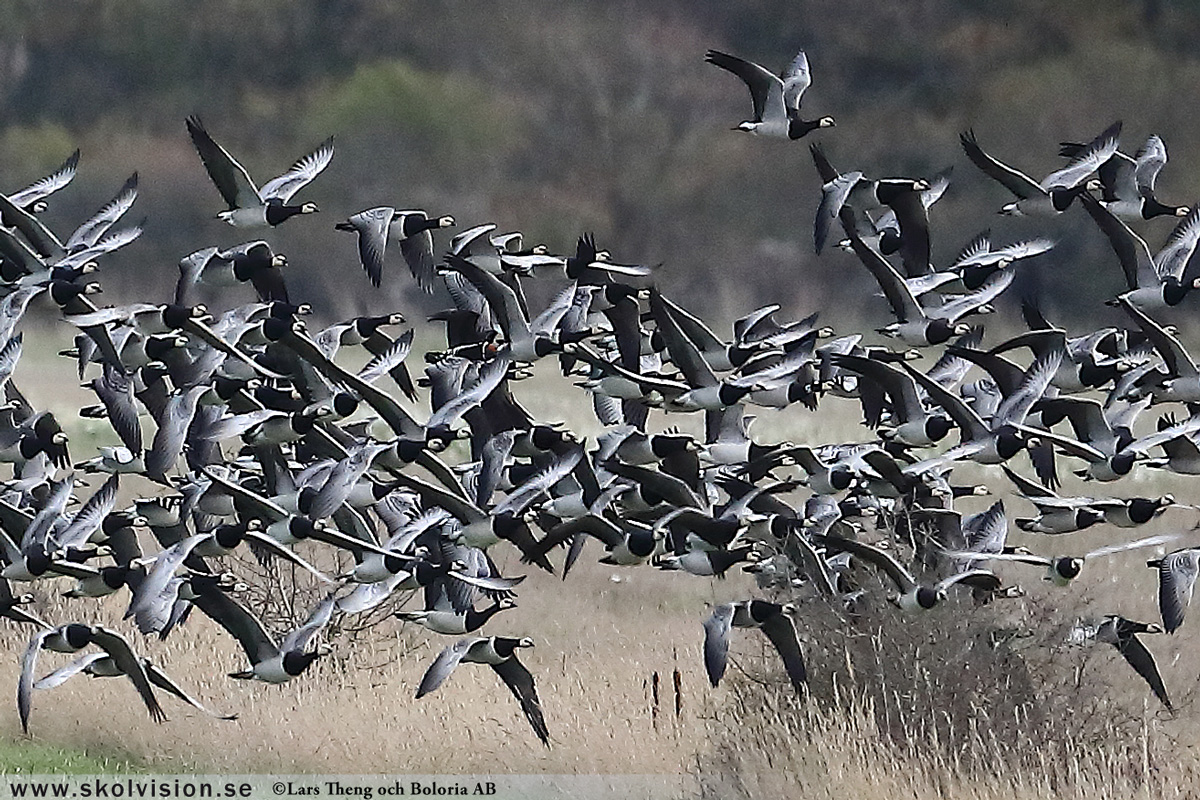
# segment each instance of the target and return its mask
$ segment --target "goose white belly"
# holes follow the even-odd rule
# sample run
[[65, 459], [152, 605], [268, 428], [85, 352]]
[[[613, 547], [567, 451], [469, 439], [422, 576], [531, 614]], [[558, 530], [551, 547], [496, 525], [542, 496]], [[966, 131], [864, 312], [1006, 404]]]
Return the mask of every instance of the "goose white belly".
[[1141, 310], [1159, 310], [1169, 307], [1163, 295], [1163, 288], [1160, 284], [1154, 286], [1138, 288], [1123, 295], [1131, 305]]
[[835, 496], [844, 494], [850, 486], [839, 488], [832, 483], [833, 472], [826, 470], [809, 477], [808, 482], [809, 487], [815, 494]]
[[400, 573], [393, 573], [387, 569], [384, 557], [377, 553], [368, 553], [364, 559], [351, 573], [352, 580], [358, 583], [375, 583], [386, 580]]
[[1052, 563], [1047, 569], [1044, 579], [1059, 587], [1065, 587], [1070, 585], [1073, 579], [1066, 577], [1059, 573], [1055, 566]]
[[234, 227], [244, 228], [263, 227], [268, 225], [266, 217], [266, 205], [239, 208], [221, 212], [216, 216]]
[[700, 551], [691, 551], [677, 558], [676, 563], [680, 569], [690, 574], [700, 576], [712, 576], [716, 574], [713, 564], [707, 553]]
[[274, 539], [281, 544], [286, 545], [291, 545], [296, 543], [301, 540], [292, 534], [289, 526], [290, 522], [290, 518], [288, 518], [271, 523], [264, 531], [264, 534]]
[[93, 677], [119, 677], [125, 674], [116, 664], [112, 657], [108, 656], [96, 660], [91, 662], [86, 669], [86, 672]]
[[271, 684], [281, 684], [290, 680], [293, 676], [287, 673], [283, 664], [283, 654], [281, 653], [273, 657], [259, 662], [253, 666], [252, 672], [254, 679]]
[[924, 348], [932, 346], [927, 336], [928, 328], [928, 320], [921, 319], [896, 324], [894, 328], [889, 326], [890, 334], [911, 347]]
[[75, 586], [63, 596], [78, 597], [103, 597], [114, 593], [118, 590], [110, 586], [106, 583], [102, 575], [95, 575], [82, 579], [78, 579]]
[[742, 122], [737, 128], [758, 135], [773, 138], [789, 139], [789, 121], [785, 118], [768, 119], [760, 122], [750, 121]]
[[368, 584], [360, 584], [354, 591], [338, 600], [337, 608], [346, 613], [363, 613], [376, 607], [386, 600], [394, 592], [400, 590], [418, 588], [415, 584], [411, 586], [405, 585], [408, 580], [412, 578], [411, 574], [402, 572], [386, 580]]
[[583, 516], [588, 513], [588, 507], [584, 504], [582, 491], [556, 497], [543, 506], [543, 510], [559, 519], [572, 519]]
[[1142, 209], [1143, 203], [1140, 197], [1136, 200], [1128, 199], [1102, 202], [1102, 205], [1111, 213], [1120, 219], [1127, 221], [1145, 222], [1142, 213]]
[[718, 465], [729, 465], [746, 463], [749, 459], [749, 441], [735, 443], [723, 442], [716, 442], [703, 448], [701, 455], [710, 463]]
[[971, 460], [979, 464], [994, 465], [1005, 463], [1006, 459], [1001, 456], [998, 450], [997, 444], [997, 439], [993, 436], [988, 439], [986, 443], [978, 450], [970, 456]]
[[116, 452], [104, 454], [100, 457], [98, 466], [101, 471], [111, 474], [139, 474], [145, 471], [144, 457], [140, 456], [134, 457], [132, 453], [125, 448], [119, 448], [125, 452]]
[[896, 604], [901, 610], [914, 613], [928, 610], [919, 603], [916, 589], [900, 595], [896, 598]]
[[1018, 216], [1024, 215], [1047, 216], [1056, 216], [1062, 212], [1055, 207], [1050, 194], [1039, 194], [1007, 204], [999, 211], [1003, 214]]
[[902, 424], [895, 429], [894, 438], [903, 444], [915, 447], [927, 447], [936, 443], [928, 434], [926, 428], [927, 418], [922, 417]]
[[595, 392], [618, 399], [628, 400], [641, 399], [644, 395], [641, 389], [636, 382], [621, 376], [606, 376], [597, 380], [584, 382], [584, 386]]
[[1075, 509], [1055, 509], [1044, 512], [1032, 523], [1028, 529], [1033, 532], [1052, 534], [1070, 533], [1079, 530]]
[[1128, 506], [1123, 506], [1119, 508], [1105, 511], [1105, 521], [1118, 527], [1125, 528], [1134, 528], [1140, 525], [1130, 517], [1130, 511]]
[[779, 409], [787, 408], [790, 404], [789, 393], [790, 383], [768, 389], [755, 390], [749, 393], [746, 398], [752, 404], [763, 407]]
[[498, 665], [509, 659], [496, 652], [494, 645], [494, 640], [489, 639], [485, 642], [477, 644], [469, 649], [462, 659], [465, 662], [492, 665]]
[[467, 633], [467, 619], [465, 614], [459, 614], [453, 611], [427, 611], [414, 615], [411, 620], [434, 632], [449, 635], [462, 635]]
[[720, 394], [721, 384], [698, 388], [685, 392], [667, 403], [666, 410], [672, 411], [720, 410], [727, 406], [721, 399]]

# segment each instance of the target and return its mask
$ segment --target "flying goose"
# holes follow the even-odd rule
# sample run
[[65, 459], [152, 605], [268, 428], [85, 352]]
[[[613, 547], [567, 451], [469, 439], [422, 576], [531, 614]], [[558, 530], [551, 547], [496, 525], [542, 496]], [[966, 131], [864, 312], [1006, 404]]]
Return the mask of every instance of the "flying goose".
[[1118, 121], [1104, 131], [1085, 147], [1063, 168], [1052, 173], [1039, 183], [1023, 173], [1003, 163], [986, 153], [979, 145], [973, 131], [969, 130], [960, 135], [960, 141], [968, 157], [980, 170], [1014, 194], [1019, 199], [1005, 205], [999, 212], [1012, 215], [1035, 214], [1045, 215], [1062, 213], [1075, 197], [1084, 192], [1087, 178], [1111, 157], [1117, 148], [1122, 124]]
[[[0, 570], [0, 579], [34, 582], [45, 576], [70, 576], [81, 580], [94, 577], [99, 573], [96, 568], [77, 562], [79, 558], [56, 547], [50, 535], [61, 522], [70, 498], [73, 480], [70, 476], [52, 485], [52, 491], [37, 514], [31, 514], [0, 499], [0, 559], [5, 565]], [[18, 544], [8, 532], [21, 530]]]
[[[1176, 422], [1173, 415], [1165, 414], [1156, 422], [1157, 432], [1140, 437], [1126, 447], [1126, 450], [1134, 454], [1134, 458], [1144, 460], [1147, 465], [1164, 469], [1183, 475], [1200, 475], [1200, 441], [1197, 436], [1200, 431], [1200, 410], [1199, 412], [1180, 422]], [[1162, 447], [1165, 458], [1150, 458], [1145, 454], [1157, 447]]]
[[286, 290], [282, 270], [288, 263], [285, 254], [275, 252], [270, 244], [263, 240], [252, 240], [224, 250], [208, 247], [185, 256], [178, 263], [180, 275], [176, 284], [174, 303], [187, 305], [197, 284], [219, 287], [235, 287], [249, 282], [262, 299], [287, 301]]
[[705, 56], [705, 61], [733, 73], [745, 83], [751, 94], [754, 113], [753, 118], [739, 123], [735, 129], [765, 136], [796, 140], [819, 128], [831, 127], [836, 124], [832, 117], [824, 116], [814, 120], [804, 120], [799, 116], [803, 94], [812, 82], [807, 56], [801, 50], [778, 77], [758, 64], [714, 50], [709, 50]]
[[579, 237], [575, 254], [565, 259], [564, 268], [567, 279], [576, 281], [581, 285], [608, 286], [614, 284], [630, 289], [629, 284], [619, 282], [645, 277], [651, 275], [651, 268], [639, 265], [613, 263], [610, 251], [597, 249], [593, 235], [588, 233]]
[[[923, 405], [916, 381], [906, 373], [883, 362], [852, 355], [834, 356], [833, 362], [838, 366], [860, 374], [879, 385], [890, 400], [891, 417], [889, 421], [889, 427], [881, 433], [885, 437], [913, 447], [928, 447], [940, 441], [955, 426], [946, 414], [928, 412]], [[878, 413], [866, 414], [868, 402], [865, 393], [860, 389], [868, 424], [872, 427], [879, 427], [883, 422]]]
[[[938, 458], [956, 458], [965, 457], [984, 464], [1002, 463], [1033, 444], [1038, 437], [1050, 437], [1047, 432], [1028, 428], [1024, 425], [1027, 416], [1044, 393], [1062, 358], [1062, 351], [1055, 351], [1034, 362], [1011, 392], [1006, 395], [995, 412], [987, 422], [961, 398], [906, 363], [902, 363], [903, 367], [929, 395], [931, 401], [942, 407], [962, 432], [962, 443]], [[1050, 480], [1051, 476], [1042, 469], [1038, 474], [1045, 480]]]
[[852, 249], [878, 282], [897, 321], [877, 331], [881, 334], [897, 338], [909, 346], [921, 348], [943, 343], [957, 335], [964, 335], [970, 332], [970, 326], [958, 320], [995, 299], [1010, 285], [1014, 277], [1011, 271], [1006, 270], [993, 275], [975, 292], [960, 296], [935, 308], [925, 308], [916, 299], [895, 268], [876, 251], [851, 231], [850, 240]]
[[553, 337], [559, 322], [569, 309], [574, 292], [561, 292], [548, 308], [531, 321], [523, 307], [522, 298], [507, 284], [494, 274], [467, 258], [451, 254], [446, 259], [446, 267], [462, 274], [485, 298], [508, 346], [504, 350], [514, 361], [533, 362], [558, 350], [558, 344]]
[[166, 485], [171, 485], [166, 472], [174, 469], [183, 452], [188, 430], [195, 415], [200, 396], [207, 390], [207, 386], [199, 385], [172, 394], [168, 400], [162, 414], [149, 451], [145, 455], [146, 474], [150, 479]]
[[175, 573], [200, 543], [209, 538], [209, 534], [198, 534], [187, 538], [165, 549], [152, 559], [143, 561], [143, 566], [149, 568], [133, 590], [133, 595], [124, 618], [134, 618], [139, 631], [144, 634], [159, 633], [173, 624], [172, 615], [182, 587], [182, 581], [176, 581]]
[[740, 386], [718, 380], [712, 368], [697, 347], [686, 335], [675, 319], [670, 307], [656, 288], [652, 288], [649, 297], [650, 310], [672, 361], [682, 374], [689, 387], [687, 391], [667, 400], [666, 406], [668, 410], [686, 411], [695, 410], [717, 410], [735, 404], [756, 388], [755, 384]]
[[53, 270], [63, 270], [93, 262], [92, 267], [84, 271], [89, 272], [96, 268], [93, 259], [127, 244], [140, 236], [143, 225], [137, 225], [106, 237], [106, 233], [132, 206], [137, 196], [138, 175], [136, 171], [125, 183], [114, 198], [91, 217], [75, 229], [65, 242], [61, 240], [33, 214], [22, 209], [10, 199], [0, 195], [0, 216], [10, 219], [13, 227], [24, 235], [32, 250], [21, 248], [13, 249], [13, 242], [5, 238], [5, 246], [0, 247], [6, 258], [18, 262], [18, 266], [32, 276], [48, 277]]
[[399, 210], [389, 207], [377, 207], [354, 214], [345, 221], [334, 225], [337, 230], [357, 233], [359, 254], [362, 265], [373, 285], [377, 288], [381, 285], [386, 247], [389, 240], [398, 242], [403, 256], [420, 288], [427, 293], [432, 292], [436, 271], [431, 230], [453, 226], [456, 222], [452, 216], [429, 218], [421, 210]]
[[[735, 335], [734, 341], [727, 342], [723, 340], [702, 320], [665, 296], [660, 292], [655, 292], [655, 303], [661, 310], [654, 312], [658, 317], [668, 313], [675, 324], [698, 350], [702, 356], [714, 371], [723, 372], [743, 366], [752, 355], [761, 351], [768, 343], [762, 340], [751, 342]], [[767, 308], [777, 309], [778, 305]]]
[[235, 227], [277, 226], [295, 215], [313, 213], [318, 210], [316, 204], [309, 202], [297, 205], [287, 202], [327, 167], [333, 156], [333, 137], [328, 138], [312, 153], [298, 160], [284, 173], [258, 188], [243, 166], [212, 138], [198, 118], [193, 116], [186, 119], [188, 133], [210, 177], [229, 207], [217, 216]]
[[239, 642], [251, 664], [250, 669], [230, 673], [230, 677], [276, 684], [287, 682], [305, 671], [325, 650], [321, 648], [306, 650], [308, 645], [328, 623], [335, 607], [335, 597], [331, 594], [314, 608], [305, 623], [291, 632], [278, 644], [263, 628], [257, 617], [215, 585], [201, 584], [193, 602], [202, 612], [224, 628]]
[[[81, 673], [96, 677], [115, 677], [126, 675], [110, 655], [100, 652], [92, 652], [84, 655], [39, 679], [32, 685], [35, 692], [55, 688], [76, 675]], [[173, 695], [194, 708], [208, 715], [221, 720], [232, 721], [238, 718], [238, 714], [221, 714], [209, 709], [187, 693], [161, 669], [152, 663], [149, 659], [143, 658], [142, 663], [149, 683]]]
[[860, 171], [841, 173], [831, 166], [819, 145], [811, 144], [810, 152], [822, 181], [822, 195], [814, 221], [814, 248], [819, 255], [828, 239], [830, 228], [835, 220], [841, 220], [846, 233], [851, 239], [862, 237], [855, 217], [886, 205], [895, 215], [899, 229], [899, 242], [897, 246], [906, 269], [912, 276], [929, 272], [930, 250], [927, 208], [923, 202], [923, 194], [931, 188], [928, 181], [903, 178], [869, 179]]
[[[1063, 351], [1064, 357], [1050, 384], [1062, 393], [1076, 394], [1117, 381], [1131, 366], [1130, 360], [1117, 352], [1123, 347], [1118, 340], [1126, 335], [1113, 327], [1101, 329], [1086, 336], [1070, 337], [1063, 329], [1048, 327], [1034, 329], [1009, 339], [991, 348], [984, 357], [975, 361], [995, 377], [989, 365], [997, 363], [990, 358], [1026, 346], [1037, 358], [1056, 350]], [[1106, 410], [1116, 416], [1113, 403], [1105, 402]], [[953, 354], [970, 358], [966, 353], [952, 347]]]
[[532, 675], [517, 658], [517, 649], [534, 647], [534, 642], [531, 638], [489, 637], [474, 637], [461, 640], [443, 650], [425, 672], [416, 694], [417, 699], [436, 691], [446, 680], [459, 663], [476, 663], [490, 665], [516, 698], [535, 733], [546, 747], [550, 746], [548, 732]]
[[1194, 289], [1200, 288], [1200, 277], [1188, 283], [1183, 281], [1187, 266], [1200, 240], [1200, 210], [1191, 212], [1182, 219], [1169, 236], [1165, 245], [1157, 254], [1153, 254], [1146, 242], [1090, 194], [1084, 193], [1080, 201], [1108, 239], [1121, 264], [1129, 289], [1122, 297], [1132, 305], [1142, 309], [1161, 309], [1177, 305]]
[[[1161, 203], [1155, 195], [1154, 187], [1158, 174], [1167, 161], [1166, 146], [1158, 135], [1151, 135], [1143, 146], [1131, 157], [1117, 150], [1097, 171], [1103, 189], [1101, 201], [1105, 208], [1121, 219], [1142, 219], [1146, 220], [1165, 215], [1180, 217], [1188, 215], [1190, 210], [1187, 206], [1171, 206]], [[1085, 148], [1084, 144], [1072, 142], [1061, 142], [1059, 154], [1072, 159]]]
[[395, 477], [396, 482], [419, 495], [426, 504], [443, 508], [463, 523], [463, 527], [452, 536], [457, 542], [485, 550], [503, 539], [508, 540], [518, 548], [524, 557], [552, 574], [554, 569], [541, 550], [525, 518], [526, 511], [530, 505], [555, 484], [573, 471], [580, 460], [587, 457], [581, 448], [577, 446], [563, 456], [559, 457], [510, 493], [503, 501], [486, 511], [466, 498], [412, 476], [402, 474]]
[[[1003, 553], [993, 554], [983, 557], [989, 560], [1011, 561], [1041, 567], [1045, 572], [1044, 579], [1058, 586], [1066, 587], [1079, 575], [1086, 561], [1146, 547], [1159, 546], [1178, 539], [1179, 535], [1156, 535], [1132, 541], [1103, 546], [1079, 556], [1042, 556], [1024, 553]], [[968, 555], [953, 552], [952, 555]]]
[[1123, 528], [1132, 528], [1149, 522], [1171, 506], [1177, 505], [1173, 496], [1168, 494], [1156, 498], [1138, 497], [1126, 499], [1119, 498], [1061, 497], [1049, 489], [1026, 479], [1003, 466], [1003, 470], [1025, 498], [1038, 507], [1039, 515], [1036, 519], [1017, 519], [1016, 524], [1025, 531], [1054, 534], [1071, 533], [1101, 522], [1107, 522]]
[[1187, 609], [1191, 601], [1197, 576], [1200, 572], [1200, 548], [1190, 547], [1174, 551], [1158, 558], [1147, 560], [1147, 566], [1158, 570], [1159, 586], [1159, 606], [1164, 627], [1167, 633], [1173, 633], [1182, 626]]
[[803, 695], [807, 681], [807, 671], [792, 616], [795, 607], [754, 599], [717, 605], [703, 624], [705, 635], [703, 650], [705, 668], [712, 686], [717, 687], [725, 672], [728, 658], [729, 635], [732, 628], [759, 628], [771, 642], [783, 662], [785, 670], [796, 692]]
[[426, 609], [414, 611], [396, 611], [394, 616], [402, 620], [420, 625], [433, 632], [448, 635], [461, 635], [476, 631], [499, 612], [515, 608], [517, 604], [511, 598], [503, 597], [496, 600], [489, 606], [481, 610], [470, 607], [463, 611], [455, 610], [448, 596], [444, 583], [439, 582], [425, 587]]
[[[756, 417], [745, 413], [743, 404], [734, 404], [723, 409], [706, 413], [704, 443], [698, 447], [695, 457], [707, 464], [733, 467], [749, 473], [755, 477], [763, 475], [775, 466], [781, 464], [785, 456], [782, 450], [786, 447], [784, 443], [761, 445], [749, 438], [750, 428]], [[665, 453], [664, 457], [671, 458], [671, 453]]]
[[[102, 374], [85, 385], [92, 389], [100, 400], [105, 410], [107, 418], [129, 454], [131, 462], [136, 459], [140, 460], [143, 453], [143, 439], [138, 409], [135, 403], [133, 381], [116, 367], [106, 363], [102, 368]], [[0, 349], [0, 364], [4, 363], [4, 351]]]
[[22, 623], [32, 624], [39, 628], [47, 628], [51, 627], [33, 614], [24, 610], [20, 606], [32, 604], [35, 600], [33, 593], [26, 593], [19, 595], [14, 595], [7, 579], [0, 578], [0, 617]]
[[1145, 371], [1134, 383], [1127, 393], [1135, 397], [1147, 396], [1156, 401], [1194, 403], [1200, 402], [1200, 369], [1174, 333], [1161, 326], [1130, 301], [1129, 296], [1120, 296], [1117, 302], [1144, 333], [1150, 343], [1161, 358], [1165, 371], [1156, 368]]
[[265, 497], [220, 474], [210, 467], [203, 467], [202, 473], [212, 481], [219, 494], [229, 494], [238, 513], [246, 518], [263, 520], [265, 524], [263, 533], [282, 545], [291, 545], [303, 539], [312, 539], [360, 555], [374, 553], [386, 556], [393, 554], [372, 540], [345, 533], [338, 529], [291, 512], [274, 500]]
[[[953, 511], [947, 511], [937, 515], [939, 519], [957, 523], [957, 531], [964, 545], [964, 550], [980, 554], [1001, 553], [1009, 549], [1006, 543], [1008, 524], [1003, 500], [999, 500], [983, 512], [964, 517]], [[963, 571], [974, 569], [978, 564], [978, 559], [973, 558], [956, 560], [956, 570]]]
[[724, 578], [728, 570], [739, 563], [747, 562], [753, 565], [761, 558], [761, 554], [754, 550], [752, 545], [746, 544], [719, 550], [701, 549], [694, 549], [683, 552], [658, 557], [654, 562], [655, 566], [666, 571], [683, 571], [696, 576]]
[[[428, 443], [432, 446], [444, 448], [455, 437], [451, 427], [496, 389], [504, 380], [512, 360], [506, 355], [498, 356], [489, 360], [481, 371], [478, 380], [436, 411], [424, 425], [419, 424], [391, 395], [355, 374], [343, 368], [323, 353], [318, 345], [306, 335], [302, 323], [289, 324], [282, 320], [272, 320], [268, 326], [273, 336], [284, 343], [302, 359], [332, 382], [353, 392], [369, 405], [403, 442]], [[421, 463], [428, 465], [428, 455], [422, 448], [416, 458], [423, 459]]]
[[1149, 634], [1162, 633], [1162, 628], [1155, 624], [1132, 621], [1118, 615], [1107, 615], [1096, 628], [1093, 635], [1096, 641], [1113, 645], [1127, 662], [1147, 683], [1156, 697], [1161, 701], [1168, 711], [1174, 711], [1162, 678], [1152, 655], [1139, 638], [1138, 634]]
[[[919, 246], [922, 250], [912, 249], [904, 245], [912, 245], [912, 231], [910, 222], [910, 237], [906, 242], [896, 210], [890, 207], [877, 219], [872, 219], [867, 211], [855, 215], [856, 229], [861, 238], [875, 246], [883, 255], [888, 256], [903, 249], [904, 268], [910, 280], [919, 280], [911, 276], [926, 273], [932, 273], [933, 269], [928, 260], [928, 249], [923, 241]], [[944, 195], [949, 185], [952, 167], [939, 173], [928, 181], [929, 187], [920, 192], [920, 200], [925, 212]], [[920, 217], [914, 208], [905, 211], [919, 224]], [[849, 239], [838, 242], [838, 248], [849, 250], [850, 246]], [[927, 231], [918, 233], [922, 237], [927, 237]]]
[[[891, 596], [888, 600], [904, 611], [916, 612], [930, 610], [945, 600], [953, 586], [960, 584], [982, 592], [995, 593], [1001, 588], [1001, 581], [992, 571], [981, 569], [967, 569], [959, 571], [933, 585], [922, 584], [891, 554], [871, 545], [856, 541], [832, 536], [813, 536], [814, 544], [823, 545], [829, 550], [835, 552], [847, 552], [853, 556], [870, 563], [887, 576], [896, 587], [898, 594]], [[948, 554], [954, 557], [965, 559], [980, 559], [989, 557], [977, 551], [955, 551]]]
[[1019, 261], [1040, 255], [1054, 248], [1054, 242], [1047, 238], [1021, 240], [997, 249], [992, 249], [989, 232], [985, 231], [974, 238], [950, 265], [943, 269], [915, 277], [905, 277], [905, 283], [913, 294], [918, 298], [935, 291], [941, 294], [957, 294], [976, 291], [996, 272], [1009, 267]]
[[[452, 238], [448, 255], [467, 260], [480, 269], [506, 281], [516, 275], [531, 275], [537, 266], [563, 266], [563, 259], [548, 255], [544, 244], [527, 249], [522, 247], [522, 235], [518, 232], [497, 235], [493, 233], [497, 227], [494, 223], [486, 223], [467, 229]], [[521, 294], [518, 283], [507, 283], [517, 294]]]
[[111, 674], [123, 674], [133, 683], [154, 721], [162, 723], [167, 719], [155, 696], [142, 661], [134, 653], [126, 639], [119, 634], [102, 626], [71, 623], [57, 628], [45, 628], [32, 637], [24, 653], [18, 684], [18, 709], [23, 731], [27, 734], [35, 680], [34, 675], [39, 654], [43, 650], [67, 653], [77, 653], [85, 647], [94, 644], [106, 652]]
[[[32, 214], [41, 214], [48, 206], [44, 199], [68, 185], [75, 176], [81, 152], [77, 148], [55, 171], [24, 188], [8, 194], [7, 198], [11, 203]], [[13, 221], [0, 217], [0, 224], [9, 227], [13, 226]]]
[[647, 562], [662, 551], [663, 538], [661, 528], [617, 514], [605, 513], [605, 509], [617, 494], [630, 491], [632, 487], [616, 485], [609, 487], [584, 515], [561, 522], [549, 529], [526, 558], [532, 561], [538, 557], [542, 558], [555, 547], [570, 543], [563, 570], [563, 580], [581, 553], [587, 535], [604, 543], [606, 553], [598, 563], [616, 566], [637, 566]]
[[1047, 534], [1065, 534], [1080, 531], [1105, 521], [1107, 511], [1120, 505], [1119, 501], [1108, 502], [1086, 497], [1061, 497], [1051, 490], [1021, 476], [1009, 469], [1006, 464], [1001, 467], [1024, 498], [1033, 503], [1039, 512], [1037, 518], [1016, 518], [1015, 523], [1023, 531]]

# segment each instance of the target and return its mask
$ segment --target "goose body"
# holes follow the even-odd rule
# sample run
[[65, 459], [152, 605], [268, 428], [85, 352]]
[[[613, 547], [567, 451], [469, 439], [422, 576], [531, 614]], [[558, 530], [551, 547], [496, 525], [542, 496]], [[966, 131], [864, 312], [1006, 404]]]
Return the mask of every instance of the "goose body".
[[318, 209], [315, 203], [290, 204], [292, 196], [314, 179], [331, 161], [333, 154], [333, 138], [329, 138], [312, 153], [296, 161], [288, 171], [259, 188], [242, 165], [212, 138], [198, 118], [190, 116], [187, 120], [188, 133], [210, 177], [229, 207], [217, 216], [233, 226], [243, 228], [278, 226], [295, 215], [315, 213]]

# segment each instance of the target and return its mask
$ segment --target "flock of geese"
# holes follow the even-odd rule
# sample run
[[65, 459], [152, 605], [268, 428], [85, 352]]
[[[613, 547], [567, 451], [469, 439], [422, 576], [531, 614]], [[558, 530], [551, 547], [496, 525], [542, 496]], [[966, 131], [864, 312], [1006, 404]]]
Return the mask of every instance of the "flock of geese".
[[[415, 696], [437, 692], [461, 663], [487, 664], [507, 686], [542, 743], [551, 742], [534, 678], [518, 657], [531, 638], [495, 634], [523, 576], [500, 574], [491, 552], [515, 548], [525, 563], [566, 576], [594, 538], [607, 565], [657, 567], [711, 579], [736, 567], [753, 574], [766, 597], [718, 605], [704, 623], [703, 664], [714, 687], [725, 673], [733, 629], [758, 629], [772, 642], [797, 693], [809, 679], [793, 617], [815, 602], [843, 609], [879, 594], [913, 615], [947, 603], [986, 603], [1021, 594], [990, 568], [998, 562], [1028, 568], [1063, 587], [1105, 556], [1138, 548], [1162, 548], [1179, 536], [1142, 536], [1080, 554], [1061, 537], [1033, 550], [1005, 544], [1009, 523], [1003, 500], [972, 516], [954, 510], [955, 499], [981, 492], [951, 479], [962, 462], [992, 465], [1037, 512], [1015, 521], [1022, 531], [1055, 538], [1102, 523], [1133, 530], [1178, 504], [1173, 497], [1061, 496], [1057, 476], [1066, 464], [1097, 483], [1112, 483], [1143, 469], [1200, 474], [1200, 370], [1173, 330], [1152, 318], [1199, 286], [1186, 269], [1200, 235], [1200, 210], [1161, 202], [1154, 189], [1167, 152], [1156, 135], [1132, 156], [1121, 150], [1119, 122], [1089, 142], [1063, 144], [1064, 167], [1037, 181], [986, 152], [970, 130], [961, 136], [968, 160], [1014, 195], [1003, 214], [1089, 214], [1111, 245], [1129, 288], [1115, 299], [1129, 325], [1068, 334], [1026, 303], [1027, 333], [986, 347], [976, 316], [991, 311], [1023, 262], [1053, 248], [1048, 237], [1001, 244], [980, 233], [954, 259], [931, 259], [930, 212], [949, 179], [877, 178], [835, 168], [819, 146], [810, 147], [821, 185], [813, 244], [852, 253], [875, 278], [894, 319], [877, 328], [898, 350], [817, 324], [816, 315], [786, 322], [778, 305], [756, 309], [721, 334], [655, 287], [651, 268], [621, 262], [586, 234], [563, 256], [485, 223], [456, 234], [442, 251], [433, 236], [455, 219], [385, 206], [360, 211], [334, 227], [355, 236], [360, 264], [376, 287], [403, 261], [423, 291], [443, 287], [451, 305], [428, 319], [444, 326], [446, 347], [426, 353], [423, 378], [411, 375], [414, 332], [400, 314], [358, 317], [318, 328], [304, 320], [309, 308], [287, 291], [287, 259], [263, 239], [186, 254], [172, 301], [97, 306], [96, 263], [140, 235], [140, 226], [118, 226], [137, 196], [137, 175], [64, 241], [39, 216], [76, 173], [78, 152], [50, 176], [0, 199], [0, 385], [0, 459], [14, 466], [0, 496], [0, 616], [35, 630], [22, 659], [17, 706], [27, 732], [34, 695], [80, 673], [128, 678], [155, 720], [163, 721], [162, 692], [208, 711], [119, 632], [88, 622], [85, 601], [72, 621], [44, 622], [17, 587], [74, 579], [67, 598], [128, 595], [128, 615], [142, 634], [166, 638], [197, 609], [241, 644], [247, 665], [231, 677], [280, 684], [300, 674], [329, 649], [319, 638], [334, 617], [365, 614], [399, 591], [420, 589], [425, 603], [394, 615], [452, 640], [429, 665]], [[120, 443], [72, 465], [65, 420], [31, 406], [14, 381], [23, 345], [20, 320], [34, 302], [53, 307], [78, 331], [70, 356], [98, 402], [79, 414], [108, 420]], [[218, 216], [236, 228], [275, 227], [318, 207], [292, 201], [334, 158], [332, 138], [261, 187], [195, 117], [186, 130], [227, 208]], [[1171, 701], [1143, 636], [1181, 627], [1200, 565], [1200, 549], [1184, 548], [1148, 561], [1159, 572], [1162, 625], [1114, 615], [1074, 628], [1077, 639], [1114, 645], [1168, 709]], [[710, 50], [705, 60], [740, 77], [751, 93], [754, 115], [736, 130], [792, 140], [834, 125], [831, 117], [804, 120], [799, 109], [811, 75], [803, 52], [779, 75], [734, 56]], [[247, 548], [261, 561], [286, 561], [328, 588], [302, 625], [276, 637], [238, 597], [244, 585], [221, 558]], [[750, 437], [753, 406], [818, 414], [826, 394], [860, 400], [866, 434], [859, 443], [764, 442]], [[594, 443], [530, 415], [512, 391], [540, 360], [571, 379], [604, 428]], [[192, 302], [199, 284], [236, 287], [246, 303], [215, 314]], [[646, 427], [651, 413], [703, 415], [704, 437]], [[1157, 253], [1127, 224], [1159, 217], [1177, 221]], [[531, 307], [524, 290], [534, 281], [559, 288], [545, 308]], [[1162, 403], [1189, 412], [1157, 414], [1154, 432], [1136, 434], [1138, 417]], [[79, 657], [42, 677], [37, 664], [45, 650]], [[1015, 471], [1027, 457], [1036, 481]], [[1009, 359], [1028, 349], [1029, 367]]]

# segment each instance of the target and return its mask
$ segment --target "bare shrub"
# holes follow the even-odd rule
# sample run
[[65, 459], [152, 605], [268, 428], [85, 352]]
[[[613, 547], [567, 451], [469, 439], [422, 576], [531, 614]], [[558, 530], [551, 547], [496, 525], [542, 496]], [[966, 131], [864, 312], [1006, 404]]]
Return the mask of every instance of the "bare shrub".
[[1068, 645], [1071, 618], [1046, 603], [998, 603], [976, 608], [966, 596], [916, 617], [906, 616], [880, 602], [866, 605], [851, 616], [816, 602], [804, 604], [795, 618], [810, 672], [809, 690], [803, 699], [795, 695], [765, 637], [757, 644], [744, 643], [730, 673], [729, 700], [708, 716], [710, 749], [698, 757], [696, 777], [705, 797], [755, 796], [781, 788], [832, 791], [862, 784], [880, 790], [903, 789], [907, 796], [977, 797], [982, 786], [999, 796], [1094, 796], [1129, 796], [1135, 791], [1158, 797], [1183, 773], [1191, 775], [1196, 765], [1181, 763], [1177, 744], [1158, 725], [1167, 715], [1141, 691], [1121, 691], [1100, 678], [1092, 662], [1117, 656], [1110, 647]]

